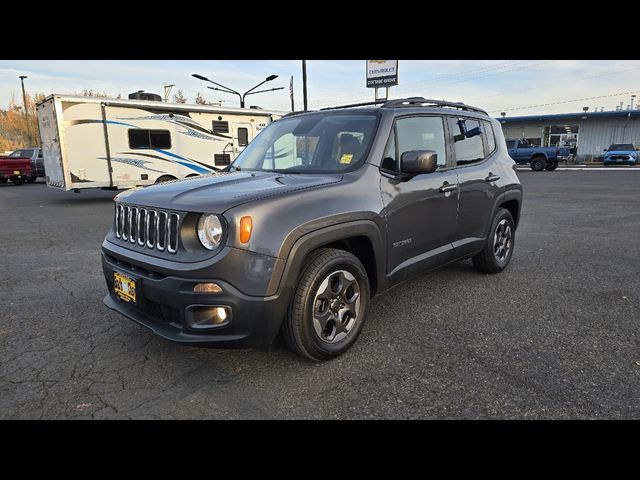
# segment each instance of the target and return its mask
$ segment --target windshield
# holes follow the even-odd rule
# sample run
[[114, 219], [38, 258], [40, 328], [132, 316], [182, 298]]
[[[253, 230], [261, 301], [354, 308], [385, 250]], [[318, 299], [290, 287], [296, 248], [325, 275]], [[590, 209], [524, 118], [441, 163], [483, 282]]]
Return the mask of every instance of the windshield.
[[252, 141], [236, 159], [230, 167], [230, 171], [241, 170], [273, 171], [287, 173], [336, 173], [353, 169], [357, 165], [363, 162], [373, 138], [378, 117], [375, 113], [362, 114], [322, 113], [281, 119], [268, 126]]
[[634, 146], [631, 144], [614, 144], [610, 146], [608, 150], [611, 151], [626, 151], [635, 150]]

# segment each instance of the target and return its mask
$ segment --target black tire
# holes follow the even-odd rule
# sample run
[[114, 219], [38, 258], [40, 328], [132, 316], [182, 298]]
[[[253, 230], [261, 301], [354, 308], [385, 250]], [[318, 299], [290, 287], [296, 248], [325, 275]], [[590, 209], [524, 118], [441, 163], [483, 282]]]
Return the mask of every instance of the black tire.
[[550, 171], [556, 170], [558, 166], [558, 161], [554, 161], [556, 162], [550, 162], [545, 166], [545, 170]]
[[533, 171], [541, 171], [545, 169], [546, 167], [546, 162], [545, 158], [541, 156], [538, 156], [531, 159], [530, 166]]
[[32, 176], [27, 179], [28, 183], [34, 183], [37, 179], [37, 177], [36, 176]]
[[[493, 220], [488, 238], [486, 239], [484, 248], [481, 252], [472, 258], [475, 268], [482, 272], [493, 274], [501, 272], [508, 265], [515, 246], [515, 225], [511, 214], [506, 208], [499, 208]], [[503, 239], [498, 230], [499, 225], [503, 229], [506, 224], [510, 229], [508, 245], [506, 241], [502, 244], [508, 247], [506, 252], [503, 258], [495, 252], [498, 250], [502, 255], [502, 250], [496, 243], [496, 239]]]
[[[365, 269], [357, 257], [348, 252], [336, 249], [322, 248], [311, 253], [303, 266], [299, 280], [282, 327], [282, 335], [289, 348], [294, 352], [314, 361], [328, 360], [344, 353], [354, 344], [363, 327], [369, 303], [370, 289], [368, 277]], [[324, 310], [329, 318], [324, 327], [314, 320], [314, 312]], [[336, 308], [352, 305], [350, 313], [348, 308], [342, 314], [343, 321], [339, 324], [334, 316]], [[333, 299], [324, 299], [320, 288], [324, 286], [329, 297], [336, 295]], [[355, 288], [352, 280], [343, 275], [345, 271], [356, 281]], [[345, 286], [343, 297], [342, 290], [339, 285]], [[353, 295], [359, 289], [359, 295]], [[333, 280], [336, 281], [334, 290]], [[352, 300], [345, 300], [350, 296]]]
[[3, 177], [1, 178], [0, 179], [0, 184], [4, 184], [7, 183], [8, 179], [9, 178]]
[[158, 178], [155, 183], [157, 183], [156, 184], [174, 180], [177, 178], [170, 175], [163, 175]]
[[18, 178], [12, 177], [14, 178], [11, 178], [12, 183], [13, 183], [16, 185], [22, 185], [25, 183], [25, 179], [23, 178]]

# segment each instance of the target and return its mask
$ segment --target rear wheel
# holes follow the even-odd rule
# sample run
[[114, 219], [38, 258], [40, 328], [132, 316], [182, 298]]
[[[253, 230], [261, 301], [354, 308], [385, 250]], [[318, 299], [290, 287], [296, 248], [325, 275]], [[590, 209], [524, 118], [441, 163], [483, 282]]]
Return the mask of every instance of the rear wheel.
[[490, 233], [485, 243], [484, 249], [472, 259], [475, 267], [482, 272], [487, 273], [499, 273], [507, 266], [513, 253], [515, 238], [515, 225], [511, 214], [506, 208], [499, 208], [492, 223]]
[[27, 179], [27, 181], [30, 183], [34, 183], [37, 179], [37, 177], [36, 176], [32, 176]]
[[177, 180], [175, 179], [177, 178], [170, 175], [163, 175], [158, 178], [155, 183], [161, 183], [173, 180]]
[[0, 184], [4, 184], [7, 183], [8, 179], [9, 178], [3, 177], [1, 177], [0, 180]]
[[363, 327], [368, 307], [370, 292], [369, 282], [366, 271], [358, 258], [348, 252], [336, 249], [321, 248], [311, 253], [304, 266], [295, 292], [282, 327], [283, 336], [290, 349], [300, 355], [315, 361], [327, 360], [338, 356], [347, 351], [355, 342]]
[[550, 171], [557, 169], [558, 165], [558, 161], [554, 161], [556, 162], [550, 162], [546, 164], [545, 170]]
[[545, 158], [541, 156], [537, 156], [532, 159], [530, 163], [530, 166], [533, 171], [541, 171], [545, 169], [546, 167], [546, 162]]

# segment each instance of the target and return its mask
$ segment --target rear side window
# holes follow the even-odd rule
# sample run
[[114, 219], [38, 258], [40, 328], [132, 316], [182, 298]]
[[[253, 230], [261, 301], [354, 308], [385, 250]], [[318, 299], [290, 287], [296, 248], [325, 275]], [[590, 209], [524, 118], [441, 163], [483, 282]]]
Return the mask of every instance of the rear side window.
[[508, 140], [510, 141], [506, 141], [506, 145], [508, 149], [512, 149], [515, 148], [516, 141], [512, 140]]
[[128, 129], [129, 143], [129, 147], [132, 149], [170, 149], [171, 147], [170, 131], [166, 130]]
[[479, 121], [474, 119], [449, 117], [449, 126], [453, 139], [457, 165], [464, 165], [481, 161], [485, 158], [482, 132]]
[[491, 122], [487, 121], [483, 121], [484, 128], [487, 141], [487, 146], [488, 150], [487, 153], [490, 154], [494, 152], [496, 148], [496, 142]]

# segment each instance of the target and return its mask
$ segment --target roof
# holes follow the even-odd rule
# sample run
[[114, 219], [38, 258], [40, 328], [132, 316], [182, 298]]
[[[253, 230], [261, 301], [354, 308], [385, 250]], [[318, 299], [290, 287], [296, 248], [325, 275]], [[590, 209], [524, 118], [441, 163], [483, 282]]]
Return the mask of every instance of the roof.
[[501, 123], [554, 120], [575, 119], [602, 118], [606, 117], [627, 116], [640, 117], [640, 110], [622, 110], [618, 111], [585, 112], [574, 113], [554, 114], [507, 117], [495, 117]]
[[285, 114], [286, 112], [259, 109], [228, 107], [222, 107], [213, 105], [195, 104], [185, 104], [166, 102], [131, 99], [118, 99], [98, 97], [90, 97], [59, 94], [51, 94], [39, 102], [38, 105], [45, 103], [54, 98], [64, 101], [68, 101], [82, 103], [103, 103], [108, 106], [138, 107], [151, 109], [162, 110], [193, 112], [224, 113], [233, 113], [256, 116], [268, 116], [272, 114]]

